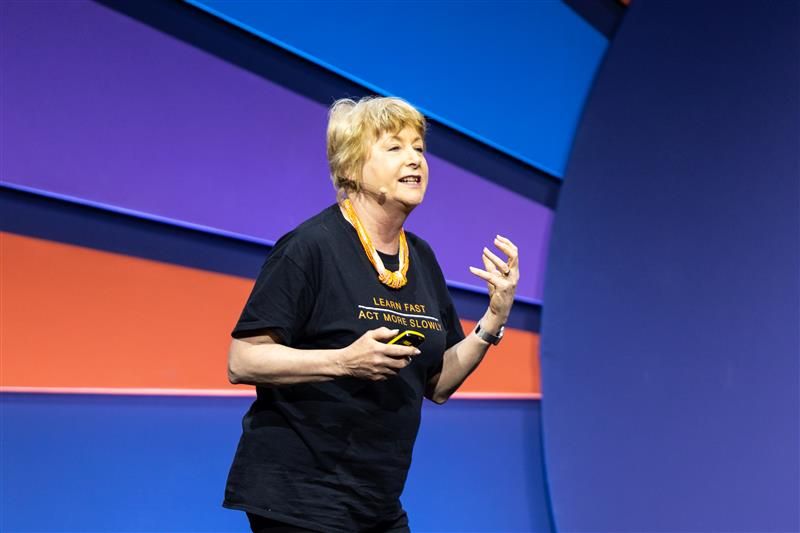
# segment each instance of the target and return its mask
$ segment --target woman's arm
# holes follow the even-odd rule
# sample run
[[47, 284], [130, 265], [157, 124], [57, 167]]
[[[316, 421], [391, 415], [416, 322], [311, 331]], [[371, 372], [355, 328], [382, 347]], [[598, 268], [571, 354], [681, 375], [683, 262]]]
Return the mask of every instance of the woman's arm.
[[399, 332], [384, 327], [368, 331], [352, 344], [342, 349], [299, 350], [282, 345], [274, 332], [268, 331], [262, 335], [231, 340], [228, 359], [228, 379], [234, 384], [268, 385], [277, 386], [301, 383], [328, 381], [337, 377], [348, 376], [377, 381], [388, 379], [410, 363], [412, 357], [421, 353], [417, 348], [385, 344]]
[[[489, 293], [489, 307], [480, 321], [481, 328], [493, 335], [497, 334], [509, 316], [519, 278], [519, 268], [518, 249], [511, 241], [498, 235], [493, 243], [509, 257], [508, 262], [504, 261], [485, 247], [482, 258], [486, 270], [470, 267], [471, 272], [487, 282]], [[439, 404], [444, 403], [479, 365], [491, 344], [481, 338], [472, 331], [468, 336], [444, 352], [442, 370], [429, 380], [425, 396]]]
[[[490, 343], [477, 336], [473, 329], [463, 340], [447, 349], [443, 356], [442, 370], [429, 380], [426, 397], [439, 404], [444, 404], [480, 363], [491, 345]], [[492, 334], [496, 334], [505, 321], [491, 317], [489, 310], [480, 321], [481, 327]]]

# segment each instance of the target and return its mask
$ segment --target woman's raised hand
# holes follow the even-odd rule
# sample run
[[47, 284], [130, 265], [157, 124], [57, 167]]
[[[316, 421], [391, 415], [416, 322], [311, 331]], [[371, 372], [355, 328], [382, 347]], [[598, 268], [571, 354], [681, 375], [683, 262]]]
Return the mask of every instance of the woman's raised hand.
[[411, 363], [413, 357], [420, 354], [418, 348], [386, 343], [398, 334], [399, 330], [392, 330], [385, 327], [381, 327], [364, 333], [359, 339], [340, 351], [340, 356], [337, 361], [342, 371], [343, 375], [347, 376], [376, 381], [385, 380], [396, 374]]
[[505, 261], [484, 246], [482, 257], [484, 269], [469, 267], [471, 272], [476, 276], [486, 281], [489, 293], [489, 311], [496, 316], [499, 324], [503, 324], [507, 319], [513, 303], [519, 276], [519, 265], [518, 248], [507, 238], [497, 235], [493, 244], [509, 258]]

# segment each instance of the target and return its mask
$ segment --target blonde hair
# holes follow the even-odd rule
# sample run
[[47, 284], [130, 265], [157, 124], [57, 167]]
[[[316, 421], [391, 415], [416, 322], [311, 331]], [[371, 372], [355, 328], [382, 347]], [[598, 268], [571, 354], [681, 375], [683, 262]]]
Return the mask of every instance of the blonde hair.
[[370, 150], [370, 145], [375, 142], [385, 133], [397, 133], [406, 127], [414, 129], [424, 141], [427, 126], [424, 116], [416, 109], [404, 100], [396, 97], [379, 97], [372, 96], [361, 98], [358, 102], [348, 98], [340, 99], [334, 102], [329, 111], [329, 118], [327, 132], [327, 156], [333, 185], [337, 190], [358, 191], [361, 183], [361, 172]]

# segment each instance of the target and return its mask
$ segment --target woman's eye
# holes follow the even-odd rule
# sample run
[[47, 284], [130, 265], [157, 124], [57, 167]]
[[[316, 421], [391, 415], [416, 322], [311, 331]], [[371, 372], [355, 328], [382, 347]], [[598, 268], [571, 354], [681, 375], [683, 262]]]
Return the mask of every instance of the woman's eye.
[[415, 150], [419, 152], [419, 153], [423, 153], [424, 152], [424, 148], [420, 147], [415, 147]]
[[398, 146], [393, 146], [389, 148], [389, 151], [395, 151], [399, 150], [400, 147]]

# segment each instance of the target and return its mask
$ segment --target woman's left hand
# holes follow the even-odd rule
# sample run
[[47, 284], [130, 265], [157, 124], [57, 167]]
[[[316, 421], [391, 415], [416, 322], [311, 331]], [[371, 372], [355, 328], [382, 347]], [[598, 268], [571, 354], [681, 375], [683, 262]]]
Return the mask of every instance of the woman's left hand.
[[489, 311], [498, 318], [501, 324], [505, 322], [510, 312], [519, 278], [519, 267], [518, 248], [508, 239], [498, 235], [494, 241], [494, 245], [509, 257], [506, 262], [488, 249], [484, 247], [482, 258], [485, 269], [470, 267], [472, 273], [487, 282], [489, 294]]

